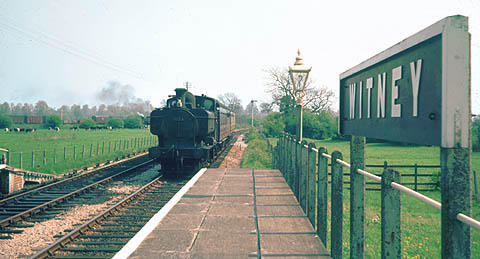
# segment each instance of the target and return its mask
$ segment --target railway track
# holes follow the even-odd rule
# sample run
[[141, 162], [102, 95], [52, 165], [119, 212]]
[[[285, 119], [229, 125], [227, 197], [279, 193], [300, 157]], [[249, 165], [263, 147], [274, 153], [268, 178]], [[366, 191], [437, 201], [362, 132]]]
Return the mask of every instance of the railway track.
[[97, 195], [91, 192], [97, 188], [96, 187], [112, 180], [119, 176], [124, 175], [152, 162], [144, 156], [140, 156], [133, 159], [119, 163], [115, 163], [103, 168], [84, 174], [59, 181], [13, 196], [0, 200], [0, 239], [11, 239], [13, 234], [24, 232], [21, 228], [32, 227], [32, 222], [38, 222], [51, 219], [76, 203], [67, 203], [75, 198], [90, 192], [90, 195]]
[[32, 258], [110, 258], [117, 252], [142, 228], [145, 223], [163, 207], [177, 191], [181, 189], [189, 179], [165, 180], [161, 177], [159, 177], [116, 204], [60, 238], [55, 242], [31, 257]]
[[[197, 170], [192, 170], [187, 176], [181, 179], [171, 179], [161, 176], [141, 188], [135, 192], [75, 229], [69, 232], [47, 247], [32, 256], [31, 258], [110, 258], [117, 252], [143, 227], [145, 223], [163, 207], [184, 185], [194, 174]], [[237, 132], [232, 139], [226, 148], [220, 153], [215, 161], [214, 160], [210, 167], [218, 167], [226, 155], [237, 138], [243, 132]]]

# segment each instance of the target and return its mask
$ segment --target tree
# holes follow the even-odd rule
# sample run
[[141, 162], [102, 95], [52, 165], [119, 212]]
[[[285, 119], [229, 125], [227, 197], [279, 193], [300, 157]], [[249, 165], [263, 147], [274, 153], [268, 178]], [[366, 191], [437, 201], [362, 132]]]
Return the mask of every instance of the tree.
[[49, 127], [53, 128], [58, 127], [62, 124], [62, 122], [61, 118], [57, 115], [51, 115], [50, 117], [49, 115], [46, 121], [46, 126]]
[[0, 115], [0, 129], [9, 128], [11, 127], [13, 123], [11, 118], [5, 115]]
[[281, 113], [272, 113], [268, 114], [264, 121], [263, 130], [266, 136], [269, 137], [280, 137], [281, 133], [284, 131], [285, 127], [285, 123]]
[[71, 107], [71, 112], [73, 116], [73, 118], [79, 120], [84, 118], [82, 112], [80, 105], [73, 104]]
[[62, 105], [57, 111], [61, 114], [61, 118], [62, 120], [65, 119], [70, 119], [72, 118], [71, 113], [70, 107], [66, 105]]
[[260, 111], [261, 113], [265, 113], [267, 114], [271, 112], [272, 112], [272, 103], [264, 102], [263, 101], [260, 105]]
[[241, 104], [241, 100], [233, 93], [229, 92], [228, 93], [222, 94], [217, 97], [220, 102], [226, 106], [233, 112], [237, 114], [241, 113], [243, 112], [243, 108]]
[[[334, 118], [327, 112], [314, 113], [306, 108], [303, 113], [303, 137], [317, 139], [324, 139], [332, 137], [336, 133], [337, 129], [336, 122]], [[285, 119], [285, 129], [291, 134], [296, 134], [297, 114], [293, 111], [283, 114]]]
[[[281, 112], [287, 112], [293, 108], [295, 103], [295, 98], [292, 85], [288, 71], [286, 68], [274, 67], [266, 70], [267, 76], [266, 86], [268, 87], [267, 93], [268, 91], [271, 95], [273, 100], [271, 105], [278, 107]], [[322, 111], [328, 111], [330, 107], [334, 95], [333, 91], [323, 87], [316, 87], [310, 78], [306, 84], [306, 95], [303, 100], [304, 108], [309, 109], [315, 113], [318, 113]]]
[[92, 127], [95, 126], [95, 122], [91, 119], [88, 119], [84, 120], [84, 121], [80, 123], [79, 127], [83, 129], [87, 129]]
[[34, 110], [33, 105], [26, 103], [24, 103], [22, 108], [21, 109], [21, 114], [17, 114], [20, 115], [32, 115], [33, 110], [33, 108]]
[[124, 127], [127, 128], [141, 128], [143, 124], [142, 120], [139, 116], [131, 115], [133, 116], [128, 116], [124, 121]]
[[40, 116], [44, 116], [48, 114], [50, 108], [49, 107], [46, 101], [40, 100], [35, 105], [33, 110], [36, 115]]
[[113, 118], [109, 120], [108, 119], [107, 126], [113, 127], [112, 128], [114, 129], [123, 128], [124, 124], [124, 121], [118, 118]]
[[6, 114], [4, 115], [10, 114], [10, 106], [8, 102], [4, 102], [4, 103], [0, 105], [0, 114]]

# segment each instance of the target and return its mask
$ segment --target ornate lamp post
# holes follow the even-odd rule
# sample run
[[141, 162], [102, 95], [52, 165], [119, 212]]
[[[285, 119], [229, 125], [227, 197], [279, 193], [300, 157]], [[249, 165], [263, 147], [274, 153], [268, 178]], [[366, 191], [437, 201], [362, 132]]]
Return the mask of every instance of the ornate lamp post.
[[303, 138], [302, 134], [303, 128], [302, 130], [303, 118], [303, 99], [306, 94], [305, 90], [309, 74], [312, 68], [304, 65], [301, 57], [300, 56], [300, 50], [298, 50], [298, 55], [295, 62], [293, 67], [289, 67], [289, 72], [293, 87], [294, 96], [296, 100], [296, 105], [295, 110], [296, 108], [298, 114], [297, 123], [296, 136], [297, 140], [301, 142]]

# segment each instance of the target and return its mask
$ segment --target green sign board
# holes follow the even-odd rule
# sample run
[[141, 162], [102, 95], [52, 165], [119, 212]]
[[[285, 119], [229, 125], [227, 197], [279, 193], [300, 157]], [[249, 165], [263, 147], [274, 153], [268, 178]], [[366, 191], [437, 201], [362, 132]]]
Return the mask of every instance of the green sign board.
[[453, 16], [444, 19], [340, 75], [340, 109], [339, 130], [341, 134], [359, 136], [403, 142], [450, 147], [459, 144], [464, 148], [468, 143], [468, 135], [470, 115], [470, 36], [468, 32], [467, 18], [462, 16]]

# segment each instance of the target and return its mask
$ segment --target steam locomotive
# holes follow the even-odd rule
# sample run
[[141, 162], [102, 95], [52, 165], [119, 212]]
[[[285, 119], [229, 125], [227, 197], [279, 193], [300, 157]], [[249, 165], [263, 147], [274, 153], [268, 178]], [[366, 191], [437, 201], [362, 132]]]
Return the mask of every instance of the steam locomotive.
[[235, 114], [217, 100], [204, 95], [196, 96], [184, 88], [176, 88], [175, 95], [168, 99], [165, 107], [157, 109], [151, 112], [150, 119], [150, 129], [151, 133], [158, 136], [158, 145], [149, 149], [149, 156], [156, 159], [160, 160], [163, 169], [176, 172], [183, 170], [185, 166], [197, 165], [203, 162], [212, 160], [225, 146], [231, 136], [235, 126]]

